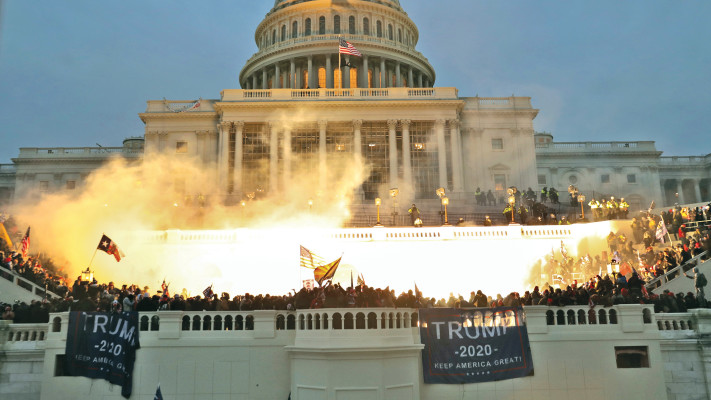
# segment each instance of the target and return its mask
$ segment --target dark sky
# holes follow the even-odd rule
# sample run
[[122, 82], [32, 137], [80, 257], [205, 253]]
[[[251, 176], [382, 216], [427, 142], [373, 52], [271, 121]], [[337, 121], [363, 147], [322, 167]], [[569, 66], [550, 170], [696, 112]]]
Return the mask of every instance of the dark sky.
[[[701, 155], [711, 153], [706, 118], [711, 101], [711, 26], [706, 19], [711, 13], [710, 1], [612, 0], [581, 1], [465, 0], [401, 0], [402, 5], [421, 31], [417, 49], [429, 59], [437, 73], [436, 86], [457, 86], [460, 96], [529, 96], [540, 113], [534, 122], [535, 130], [552, 132], [556, 141], [654, 140], [665, 155]], [[136, 114], [145, 110], [145, 100], [218, 98], [221, 89], [238, 88], [237, 77], [245, 61], [256, 51], [253, 31], [274, 2], [270, 0], [159, 1], [155, 0], [5, 0], [0, 29], [0, 163], [9, 163], [22, 147], [45, 147], [120, 146], [123, 138], [143, 135], [143, 125]]]

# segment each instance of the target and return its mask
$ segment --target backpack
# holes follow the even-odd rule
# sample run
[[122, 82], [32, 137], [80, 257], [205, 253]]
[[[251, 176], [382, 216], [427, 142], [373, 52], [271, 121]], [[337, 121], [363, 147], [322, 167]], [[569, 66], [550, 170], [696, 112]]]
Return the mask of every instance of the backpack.
[[706, 286], [707, 284], [707, 279], [706, 279], [704, 274], [703, 273], [699, 273], [696, 279], [695, 286], [698, 288], [702, 288]]

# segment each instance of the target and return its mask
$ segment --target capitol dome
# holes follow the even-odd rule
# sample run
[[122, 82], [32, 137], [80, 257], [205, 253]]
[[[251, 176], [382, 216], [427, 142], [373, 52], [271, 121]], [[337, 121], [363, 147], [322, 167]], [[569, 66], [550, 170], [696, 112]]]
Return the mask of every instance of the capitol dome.
[[[310, 88], [340, 88], [433, 87], [436, 73], [425, 56], [415, 50], [419, 35], [418, 29], [402, 8], [398, 0], [275, 0], [274, 5], [256, 29], [254, 38], [259, 50], [246, 63], [239, 76], [240, 86], [245, 89]], [[340, 72], [338, 48], [339, 36], [348, 41], [361, 53], [362, 57], [342, 55]]]

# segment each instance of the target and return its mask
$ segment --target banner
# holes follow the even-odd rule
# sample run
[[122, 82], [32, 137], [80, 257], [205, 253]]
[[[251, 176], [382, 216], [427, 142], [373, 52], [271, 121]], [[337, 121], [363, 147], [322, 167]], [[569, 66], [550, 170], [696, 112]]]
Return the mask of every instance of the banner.
[[139, 339], [138, 312], [113, 313], [93, 312], [70, 312], [66, 346], [65, 367], [67, 375], [104, 379], [113, 384], [122, 385], [122, 397], [129, 398], [132, 391], [132, 375], [136, 351], [140, 346]]
[[457, 309], [445, 308], [419, 309], [420, 331], [421, 341], [425, 346], [422, 352], [424, 383], [447, 383], [451, 384], [474, 383], [503, 380], [533, 375], [533, 368], [527, 330], [523, 320], [523, 312], [521, 307], [498, 307], [492, 308]]

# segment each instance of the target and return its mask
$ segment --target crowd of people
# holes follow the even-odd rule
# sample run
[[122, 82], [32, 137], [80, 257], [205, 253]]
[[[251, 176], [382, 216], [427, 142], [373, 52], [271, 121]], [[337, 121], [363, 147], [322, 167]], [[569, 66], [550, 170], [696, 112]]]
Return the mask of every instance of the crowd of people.
[[[623, 234], [610, 232], [607, 239], [609, 251], [592, 257], [588, 254], [578, 257], [569, 256], [563, 242], [559, 252], [553, 251], [549, 257], [533, 267], [531, 283], [538, 282], [533, 290], [524, 293], [512, 292], [506, 295], [488, 296], [480, 290], [471, 292], [468, 297], [451, 294], [448, 299], [423, 296], [417, 288], [398, 294], [390, 288], [376, 288], [361, 284], [354, 287], [345, 287], [335, 284], [278, 295], [247, 294], [232, 296], [228, 293], [191, 296], [184, 290], [179, 294], [172, 294], [166, 285], [155, 291], [134, 284], [117, 286], [112, 282], [100, 283], [88, 272], [77, 277], [71, 285], [62, 277], [42, 266], [40, 259], [30, 257], [25, 260], [18, 252], [0, 251], [0, 274], [19, 275], [46, 288], [59, 296], [29, 303], [1, 304], [3, 318], [17, 323], [48, 322], [50, 313], [68, 311], [157, 311], [161, 310], [208, 311], [245, 311], [265, 309], [291, 310], [316, 308], [379, 307], [424, 308], [435, 307], [467, 307], [548, 305], [553, 306], [579, 305], [652, 304], [656, 312], [680, 312], [688, 309], [706, 306], [702, 286], [700, 293], [665, 293], [658, 295], [646, 291], [645, 284], [681, 265], [690, 264], [680, 272], [695, 280], [695, 284], [705, 283], [696, 272], [694, 277], [687, 275], [693, 266], [688, 262], [698, 256], [704, 260], [711, 255], [711, 238], [708, 226], [700, 225], [692, 231], [684, 230], [685, 224], [708, 217], [708, 207], [691, 210], [676, 208], [664, 213], [659, 217], [649, 214], [640, 214], [631, 221], [632, 239]], [[680, 227], [676, 232], [661, 236], [657, 234], [661, 223]], [[670, 240], [672, 236], [678, 241], [674, 246], [660, 246], [662, 240]], [[542, 276], [546, 281], [540, 282]]]

